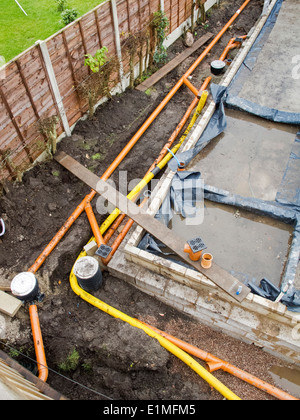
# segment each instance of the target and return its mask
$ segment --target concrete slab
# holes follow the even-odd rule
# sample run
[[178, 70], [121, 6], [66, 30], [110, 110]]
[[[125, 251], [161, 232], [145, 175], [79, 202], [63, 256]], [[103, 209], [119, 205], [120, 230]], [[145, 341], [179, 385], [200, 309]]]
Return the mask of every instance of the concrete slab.
[[205, 184], [212, 185], [238, 195], [266, 200], [274, 201], [284, 176], [298, 129], [284, 124], [273, 123], [248, 114], [226, 109], [227, 127], [224, 132], [210, 143], [191, 163], [188, 169], [200, 171]]
[[244, 85], [242, 90], [239, 96], [257, 104], [282, 111], [300, 113], [300, 108], [299, 94], [300, 88], [300, 49], [299, 45], [300, 31], [299, 19], [300, 13], [300, 4], [299, 0], [285, 0], [282, 6], [276, 23], [269, 38], [259, 56], [253, 71]]

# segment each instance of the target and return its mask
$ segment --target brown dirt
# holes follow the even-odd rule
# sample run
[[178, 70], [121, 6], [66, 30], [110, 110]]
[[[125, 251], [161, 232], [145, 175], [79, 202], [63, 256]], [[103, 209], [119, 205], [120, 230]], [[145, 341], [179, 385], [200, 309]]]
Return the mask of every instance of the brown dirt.
[[[69, 274], [76, 257], [92, 235], [88, 222], [83, 214], [37, 274], [45, 299], [38, 306], [47, 359], [50, 369], [48, 383], [70, 399], [105, 399], [104, 395], [115, 400], [217, 400], [222, 398], [185, 365], [167, 352], [155, 341], [141, 331], [114, 319], [83, 301], [73, 293], [69, 285]], [[25, 174], [22, 184], [9, 185], [9, 191], [0, 199], [0, 215], [6, 220], [7, 232], [1, 240], [0, 264], [2, 277], [11, 278], [14, 274], [28, 269], [89, 190], [54, 161], [49, 161], [34, 168]], [[98, 298], [133, 317], [138, 318], [210, 352], [268, 381], [272, 381], [268, 373], [271, 366], [283, 363], [254, 346], [245, 344], [213, 330], [142, 293], [123, 281], [104, 273], [104, 287], [95, 294]], [[59, 147], [98, 174], [102, 174], [135, 133], [141, 124], [195, 59], [196, 55], [183, 64], [155, 87], [150, 96], [134, 90], [115, 97], [98, 109], [94, 119], [78, 122], [72, 137], [62, 140]], [[120, 166], [119, 171], [128, 171], [128, 180], [142, 178], [159, 153], [166, 140], [173, 131], [192, 98], [192, 94], [182, 88]], [[248, 32], [258, 18], [262, 9], [263, 0], [253, 0], [226, 35], [192, 77], [194, 84], [199, 86], [209, 71], [209, 63], [220, 55], [230, 38]], [[6, 342], [35, 358], [27, 307], [23, 307], [12, 321], [7, 319]], [[224, 1], [212, 13], [206, 28], [200, 26], [197, 30], [198, 38], [207, 30], [217, 33], [241, 4], [240, 0]], [[264, 393], [222, 372], [216, 372], [215, 376], [244, 399], [273, 399]], [[67, 373], [61, 370], [61, 364], [74, 349], [78, 350], [79, 360], [76, 369]], [[173, 57], [184, 48], [181, 39], [170, 50], [169, 57]], [[118, 186], [119, 170], [112, 177]], [[59, 372], [76, 382], [71, 382], [54, 372]], [[97, 216], [100, 224], [104, 217]]]

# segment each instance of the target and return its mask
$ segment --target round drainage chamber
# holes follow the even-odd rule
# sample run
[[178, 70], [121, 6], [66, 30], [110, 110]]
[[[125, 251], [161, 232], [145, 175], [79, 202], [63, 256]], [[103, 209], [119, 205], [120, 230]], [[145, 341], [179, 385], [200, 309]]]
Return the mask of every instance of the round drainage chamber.
[[220, 60], [216, 60], [211, 63], [211, 72], [215, 75], [219, 75], [223, 73], [226, 66], [226, 63], [224, 61]]
[[98, 290], [101, 286], [103, 281], [102, 277], [102, 273], [98, 262], [95, 258], [88, 256], [80, 258], [75, 264], [74, 267], [74, 273], [76, 277], [81, 288], [88, 292], [94, 292]]
[[12, 281], [11, 284], [11, 291], [14, 296], [21, 300], [25, 302], [31, 302], [39, 298], [39, 287], [38, 282], [34, 274], [29, 272], [19, 273]]

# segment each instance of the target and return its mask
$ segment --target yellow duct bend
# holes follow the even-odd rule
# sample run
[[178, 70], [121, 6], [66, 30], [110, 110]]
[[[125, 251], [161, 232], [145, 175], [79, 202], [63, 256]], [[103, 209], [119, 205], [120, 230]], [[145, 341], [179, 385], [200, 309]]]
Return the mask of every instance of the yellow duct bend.
[[148, 335], [158, 340], [161, 346], [177, 357], [185, 363], [210, 385], [228, 400], [242, 400], [230, 390], [211, 374], [190, 356], [178, 347], [154, 331], [137, 320], [132, 318], [118, 310], [101, 301], [97, 298], [84, 291], [79, 285], [75, 275], [72, 270], [70, 277], [70, 282], [72, 290], [81, 298], [95, 307], [112, 316], [130, 324], [132, 326], [143, 330]]

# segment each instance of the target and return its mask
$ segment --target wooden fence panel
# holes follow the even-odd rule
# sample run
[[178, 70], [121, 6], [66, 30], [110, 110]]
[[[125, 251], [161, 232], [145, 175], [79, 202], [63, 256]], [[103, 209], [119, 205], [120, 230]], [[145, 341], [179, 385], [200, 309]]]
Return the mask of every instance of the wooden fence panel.
[[[57, 131], [58, 135], [62, 134], [66, 128], [66, 124], [70, 127], [78, 121], [88, 109], [87, 101], [82, 98], [79, 93], [78, 85], [90, 76], [91, 72], [88, 67], [83, 64], [87, 53], [94, 55], [96, 51], [104, 46], [108, 48], [110, 57], [122, 56], [122, 68], [125, 75], [129, 72], [129, 54], [126, 45], [131, 33], [136, 35], [149, 27], [154, 12], [159, 11], [161, 6], [161, 0], [116, 0], [117, 17], [114, 21], [112, 0], [108, 0], [96, 8], [48, 39], [42, 46], [38, 44], [29, 49], [6, 65], [0, 72], [0, 181], [7, 178], [15, 178], [42, 153], [46, 146], [47, 137], [39, 132], [38, 123], [44, 119], [55, 115], [60, 116]], [[169, 34], [173, 32], [191, 16], [193, 0], [164, 0], [164, 10], [170, 22]], [[146, 56], [146, 42], [143, 46], [143, 55]], [[136, 55], [134, 64], [139, 64], [139, 59]], [[45, 45], [47, 54], [51, 60], [45, 58]], [[121, 51], [117, 50], [120, 41]], [[117, 21], [119, 28], [114, 28]], [[120, 81], [116, 79], [115, 84]]]

